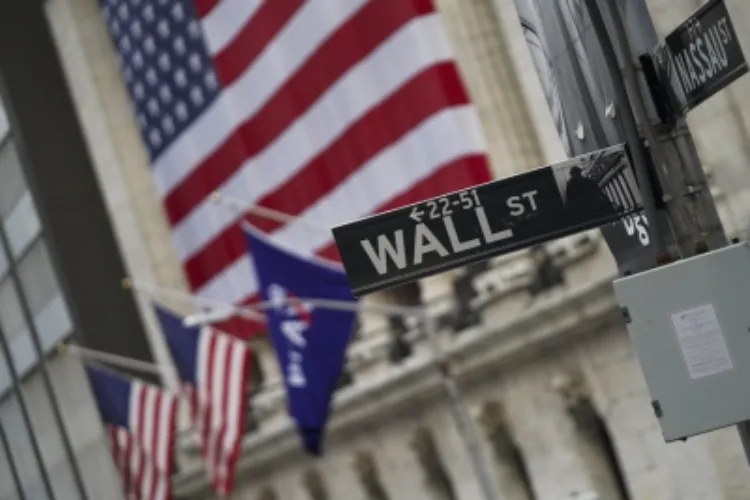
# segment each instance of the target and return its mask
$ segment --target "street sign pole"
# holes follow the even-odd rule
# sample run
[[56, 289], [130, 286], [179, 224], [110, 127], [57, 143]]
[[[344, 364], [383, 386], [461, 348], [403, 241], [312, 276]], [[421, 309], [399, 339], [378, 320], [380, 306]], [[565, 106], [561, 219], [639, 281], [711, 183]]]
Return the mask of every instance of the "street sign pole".
[[[644, 211], [647, 219], [654, 229], [652, 236], [657, 256], [665, 251], [664, 238], [656, 224], [657, 218], [656, 205], [653, 195], [654, 191], [647, 170], [647, 153], [639, 134], [636, 119], [630, 106], [626, 84], [633, 89], [637, 86], [637, 78], [625, 62], [623, 73], [626, 82], [616, 77], [612, 78], [616, 108], [621, 117], [625, 135], [634, 157], [634, 169], [637, 174], [642, 190]], [[607, 30], [596, 0], [585, 0], [594, 30], [600, 40], [600, 45], [610, 73], [614, 76], [619, 74], [617, 54], [611, 41], [606, 35]], [[650, 134], [649, 127], [644, 127], [644, 131], [656, 164], [663, 164], [661, 151], [654, 134]], [[612, 1], [611, 6], [616, 13], [617, 5]], [[621, 45], [622, 48], [630, 45]]]
[[[615, 0], [601, 0], [612, 14], [613, 32], [606, 29], [597, 0], [586, 0], [593, 27], [608, 60], [616, 61], [611, 36], [615, 37], [623, 51], [622, 77], [630, 88], [630, 94], [618, 92], [623, 100], [621, 106], [627, 115], [633, 108], [637, 114], [644, 135], [649, 143], [655, 163], [665, 178], [667, 188], [681, 185], [687, 188], [687, 192], [673, 192], [667, 205], [673, 230], [676, 234], [680, 253], [685, 257], [727, 245], [727, 239], [715, 203], [707, 184], [705, 174], [692, 142], [689, 129], [683, 117], [678, 117], [676, 129], [680, 129], [682, 133], [672, 132], [672, 138], [676, 145], [678, 158], [669, 158], [677, 161], [669, 162], [660, 148], [661, 138], [650, 121], [646, 110], [645, 99], [638, 83], [636, 69], [631, 58], [630, 43]], [[750, 463], [750, 422], [745, 421], [737, 425], [738, 430], [746, 458]], [[619, 77], [621, 71], [611, 70], [615, 88], [624, 88]], [[732, 80], [727, 78], [722, 87]], [[735, 71], [733, 79], [740, 73]]]
[[[714, 247], [726, 245], [726, 237], [700, 161], [692, 144], [690, 132], [684, 119], [679, 119], [674, 130], [667, 134], [667, 140], [673, 142], [670, 148], [665, 147], [665, 136], [657, 131], [649, 117], [645, 98], [639, 84], [636, 68], [631, 57], [632, 51], [630, 42], [616, 0], [601, 0], [611, 14], [612, 31], [606, 26], [597, 0], [585, 0], [594, 30], [610, 67], [611, 79], [615, 89], [619, 89], [618, 98], [623, 115], [633, 117], [633, 121], [625, 120], [625, 128], [635, 135], [635, 139], [640, 145], [637, 123], [649, 146], [657, 174], [661, 180], [671, 224], [681, 257], [694, 255], [696, 246], [700, 241]], [[616, 40], [624, 56], [620, 70], [616, 65], [616, 56], [612, 38]], [[655, 233], [664, 228], [654, 227]]]

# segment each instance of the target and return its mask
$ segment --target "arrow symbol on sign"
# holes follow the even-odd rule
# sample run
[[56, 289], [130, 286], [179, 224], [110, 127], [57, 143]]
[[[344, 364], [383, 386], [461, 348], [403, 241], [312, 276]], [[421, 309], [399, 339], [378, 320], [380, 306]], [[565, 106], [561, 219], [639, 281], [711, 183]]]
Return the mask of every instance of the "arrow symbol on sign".
[[421, 209], [420, 211], [418, 206], [415, 206], [410, 213], [409, 216], [412, 219], [416, 222], [419, 223], [421, 222], [421, 217], [422, 217], [424, 213]]

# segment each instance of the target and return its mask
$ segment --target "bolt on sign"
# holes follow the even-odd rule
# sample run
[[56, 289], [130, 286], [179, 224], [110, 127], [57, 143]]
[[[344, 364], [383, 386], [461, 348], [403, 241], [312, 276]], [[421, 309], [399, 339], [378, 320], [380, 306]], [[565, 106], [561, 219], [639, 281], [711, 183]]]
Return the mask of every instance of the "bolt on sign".
[[642, 210], [642, 200], [626, 145], [617, 145], [507, 178], [476, 186], [333, 228], [333, 234], [353, 292], [358, 296], [419, 279], [451, 269], [613, 222], [623, 217]]

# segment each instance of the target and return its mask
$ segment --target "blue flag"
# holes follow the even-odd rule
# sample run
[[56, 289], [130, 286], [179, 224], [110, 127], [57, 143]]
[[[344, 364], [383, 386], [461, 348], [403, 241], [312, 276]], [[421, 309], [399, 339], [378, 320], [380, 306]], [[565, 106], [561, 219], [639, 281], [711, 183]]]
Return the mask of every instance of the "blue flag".
[[268, 327], [283, 375], [288, 397], [289, 411], [298, 426], [304, 446], [311, 453], [319, 456], [322, 452], [322, 438], [328, 417], [331, 399], [342, 372], [347, 346], [354, 327], [356, 312], [327, 309], [302, 303], [289, 305], [283, 303], [289, 298], [326, 299], [356, 303], [343, 269], [332, 264], [302, 258], [281, 248], [256, 231], [250, 230], [246, 232], [263, 301], [278, 302], [278, 306], [267, 311]]

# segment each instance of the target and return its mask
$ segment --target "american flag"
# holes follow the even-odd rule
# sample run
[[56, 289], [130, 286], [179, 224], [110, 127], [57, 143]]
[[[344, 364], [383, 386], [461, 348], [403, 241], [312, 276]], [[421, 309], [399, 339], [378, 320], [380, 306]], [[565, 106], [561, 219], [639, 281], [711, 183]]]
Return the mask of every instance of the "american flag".
[[[235, 304], [256, 300], [258, 287], [238, 219], [244, 217], [283, 246], [305, 254], [339, 259], [330, 235], [312, 232], [302, 223], [259, 219], [219, 206], [209, 197], [215, 191], [243, 200], [248, 208], [254, 205], [275, 209], [327, 227], [490, 180], [482, 131], [461, 80], [440, 18], [431, 0], [100, 0], [104, 17], [115, 44], [142, 136], [150, 154], [153, 174], [188, 281], [196, 294]], [[236, 323], [225, 326], [238, 335], [254, 333]]]
[[159, 388], [134, 380], [130, 380], [99, 369], [88, 367], [87, 371], [97, 405], [108, 430], [110, 445], [115, 464], [122, 478], [124, 491], [128, 500], [164, 500], [172, 498], [171, 478], [174, 464], [174, 448], [178, 400], [176, 396]]
[[243, 342], [209, 327], [185, 327], [179, 316], [157, 306], [155, 309], [167, 341], [168, 347], [186, 391], [191, 400], [193, 420], [198, 429], [199, 438], [209, 477], [214, 488], [220, 495], [228, 495], [233, 489], [235, 465], [241, 450], [249, 399], [248, 389], [252, 355], [250, 348]]

